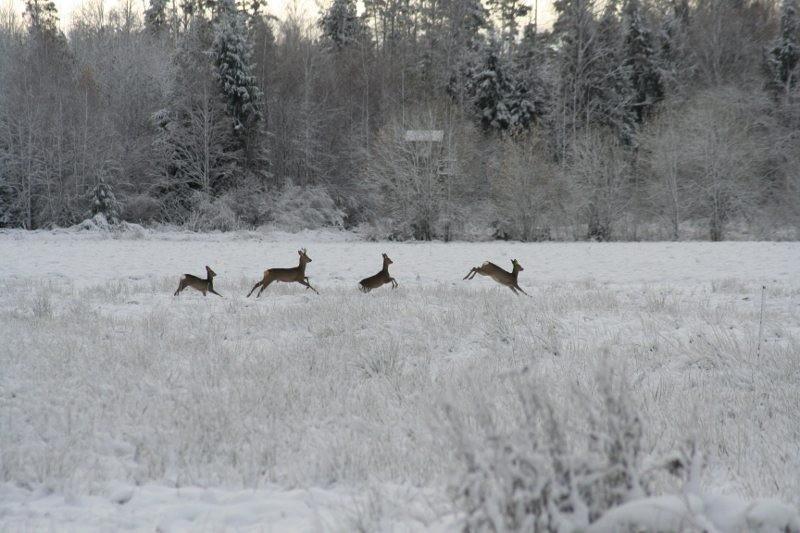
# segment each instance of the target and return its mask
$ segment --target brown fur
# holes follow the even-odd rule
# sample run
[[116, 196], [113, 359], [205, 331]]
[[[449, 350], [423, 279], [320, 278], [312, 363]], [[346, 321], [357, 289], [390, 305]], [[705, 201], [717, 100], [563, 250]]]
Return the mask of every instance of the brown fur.
[[474, 278], [476, 274], [490, 277], [499, 284], [509, 287], [516, 295], [519, 291], [526, 295], [528, 294], [518, 285], [518, 273], [524, 269], [515, 258], [512, 261], [512, 272], [508, 272], [491, 262], [485, 262], [479, 267], [472, 268], [468, 274], [462, 279], [469, 280]]
[[381, 271], [374, 275], [364, 279], [359, 282], [360, 285], [359, 290], [366, 293], [376, 288], [383, 286], [384, 284], [391, 283], [394, 290], [398, 285], [395, 279], [390, 276], [388, 268], [393, 262], [386, 253], [382, 253], [383, 261], [383, 266]]
[[216, 292], [213, 287], [213, 279], [217, 274], [208, 266], [206, 266], [207, 277], [204, 279], [198, 277], [190, 274], [184, 274], [180, 281], [178, 289], [175, 291], [174, 296], [179, 295], [186, 287], [190, 287], [203, 293], [204, 297], [209, 292], [218, 296], [222, 297], [222, 295]]
[[294, 282], [299, 283], [319, 294], [317, 290], [310, 285], [308, 277], [305, 276], [305, 271], [306, 265], [312, 261], [307, 255], [305, 249], [298, 251], [300, 257], [298, 266], [293, 268], [273, 268], [265, 271], [262, 280], [255, 284], [247, 296], [249, 297], [259, 286], [261, 287], [257, 295], [258, 298], [270, 283], [277, 281], [284, 282]]

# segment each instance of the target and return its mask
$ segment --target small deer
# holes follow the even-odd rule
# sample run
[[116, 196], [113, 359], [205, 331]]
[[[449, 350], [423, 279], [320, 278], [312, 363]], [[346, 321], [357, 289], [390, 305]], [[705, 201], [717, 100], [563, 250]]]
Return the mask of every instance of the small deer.
[[366, 293], [387, 283], [391, 283], [393, 289], [399, 285], [394, 278], [390, 276], [388, 268], [393, 262], [386, 253], [382, 253], [383, 263], [382, 270], [374, 275], [364, 279], [359, 282], [360, 287], [359, 288], [362, 292]]
[[205, 266], [207, 274], [206, 280], [190, 274], [185, 274], [181, 277], [178, 289], [175, 291], [174, 296], [178, 295], [187, 287], [191, 287], [203, 293], [205, 297], [208, 291], [218, 296], [222, 297], [222, 295], [216, 292], [213, 287], [213, 278], [217, 275], [209, 266]]
[[472, 268], [468, 274], [462, 279], [469, 280], [474, 278], [476, 274], [490, 277], [495, 281], [510, 288], [517, 295], [519, 291], [526, 295], [528, 294], [518, 285], [518, 273], [524, 269], [515, 258], [512, 261], [512, 272], [509, 272], [491, 262], [485, 262], [479, 267]]
[[300, 257], [298, 266], [293, 268], [272, 268], [265, 271], [262, 280], [255, 284], [247, 296], [248, 297], [260, 286], [261, 288], [256, 297], [260, 297], [261, 293], [274, 281], [287, 282], [295, 282], [305, 286], [307, 290], [310, 289], [319, 294], [317, 290], [312, 287], [309, 282], [309, 278], [305, 276], [305, 271], [306, 265], [313, 261], [307, 256], [306, 249], [297, 251]]

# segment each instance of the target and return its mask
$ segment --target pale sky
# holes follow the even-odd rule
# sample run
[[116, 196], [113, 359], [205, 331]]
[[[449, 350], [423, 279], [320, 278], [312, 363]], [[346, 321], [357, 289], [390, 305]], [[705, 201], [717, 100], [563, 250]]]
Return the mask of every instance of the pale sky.
[[[300, 13], [312, 18], [316, 17], [320, 9], [319, 5], [327, 5], [331, 0], [266, 0], [268, 11], [281, 18], [292, 7]], [[54, 0], [59, 13], [60, 19], [64, 29], [69, 26], [73, 12], [86, 2], [103, 2], [106, 11], [115, 7], [119, 0]], [[552, 22], [552, 0], [538, 0], [539, 27], [549, 27]], [[24, 8], [24, 0], [10, 0], [16, 7], [17, 12], [21, 13]], [[148, 0], [132, 0], [142, 11], [147, 6]], [[528, 0], [529, 4], [533, 7], [537, 0]]]

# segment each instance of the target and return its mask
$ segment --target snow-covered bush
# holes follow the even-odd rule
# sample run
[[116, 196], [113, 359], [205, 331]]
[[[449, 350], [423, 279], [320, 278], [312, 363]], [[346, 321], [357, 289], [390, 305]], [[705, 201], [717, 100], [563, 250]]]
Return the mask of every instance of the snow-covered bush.
[[193, 231], [232, 231], [242, 229], [242, 225], [232, 206], [229, 198], [224, 197], [213, 200], [207, 197], [200, 197], [194, 207], [185, 224], [187, 228]]
[[122, 219], [140, 223], [149, 223], [159, 220], [161, 213], [161, 203], [156, 199], [148, 195], [141, 194], [131, 196], [126, 199], [122, 213]]
[[[607, 369], [601, 369], [596, 377], [595, 398], [575, 390], [576, 407], [570, 410], [546, 398], [544, 385], [524, 376], [514, 384], [515, 403], [508, 407], [508, 416], [499, 416], [478, 404], [475, 421], [466, 420], [462, 410], [446, 408], [447, 422], [456, 448], [463, 461], [464, 469], [455, 488], [456, 502], [465, 513], [465, 531], [570, 531], [593, 523], [608, 510], [646, 493], [641, 477], [641, 451], [642, 425], [624, 381]], [[573, 438], [576, 422], [585, 425], [584, 438]]]
[[289, 183], [284, 188], [275, 198], [268, 207], [268, 215], [271, 222], [277, 229], [291, 232], [295, 232], [307, 229], [332, 228], [343, 228], [345, 213], [338, 206], [325, 187], [319, 186], [299, 186]]
[[392, 226], [392, 222], [385, 219], [380, 219], [373, 221], [365, 221], [355, 227], [354, 232], [368, 241], [375, 242], [388, 240], [392, 240], [394, 238]]
[[101, 178], [98, 183], [94, 188], [90, 196], [91, 206], [91, 217], [101, 214], [109, 224], [117, 224], [120, 220], [119, 216], [120, 206], [115, 196], [111, 187]]

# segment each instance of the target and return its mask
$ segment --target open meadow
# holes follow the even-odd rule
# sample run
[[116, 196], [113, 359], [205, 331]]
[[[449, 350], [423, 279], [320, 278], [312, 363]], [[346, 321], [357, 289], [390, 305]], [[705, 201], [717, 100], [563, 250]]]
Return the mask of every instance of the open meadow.
[[[800, 243], [429, 243], [363, 242], [345, 234], [292, 235], [155, 233], [125, 234], [0, 231], [0, 530], [121, 530], [392, 531], [533, 530], [612, 531], [634, 526], [641, 530], [798, 531], [800, 523]], [[296, 266], [300, 247], [312, 258], [306, 272], [320, 296], [295, 284], [272, 284], [259, 299], [244, 297], [268, 266]], [[524, 266], [518, 281], [531, 297], [519, 296], [485, 278], [462, 281], [468, 270], [488, 259], [508, 269], [513, 257]], [[218, 273], [213, 286], [224, 298], [188, 290], [173, 298], [181, 273], [202, 274], [206, 264]], [[395, 261], [390, 270], [400, 286], [361, 294], [357, 281], [378, 271], [382, 251]]]

